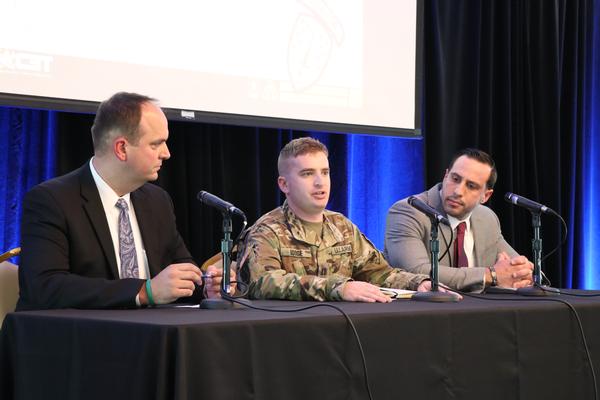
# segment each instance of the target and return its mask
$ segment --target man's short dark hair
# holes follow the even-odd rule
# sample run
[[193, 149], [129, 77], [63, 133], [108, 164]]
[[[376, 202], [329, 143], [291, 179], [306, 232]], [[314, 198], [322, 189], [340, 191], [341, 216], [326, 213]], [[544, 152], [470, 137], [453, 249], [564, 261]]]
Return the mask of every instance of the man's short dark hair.
[[112, 136], [111, 133], [116, 131], [118, 135], [125, 136], [129, 142], [136, 145], [139, 140], [139, 125], [141, 118], [141, 106], [145, 103], [157, 102], [153, 98], [135, 93], [119, 92], [109, 98], [101, 103], [97, 111], [91, 131], [95, 151], [101, 153], [107, 149]]
[[325, 145], [316, 139], [309, 137], [301, 137], [288, 142], [281, 150], [278, 159], [278, 170], [280, 175], [282, 174], [284, 161], [306, 154], [310, 154], [322, 152], [328, 157], [328, 150]]
[[497, 180], [497, 172], [494, 160], [489, 154], [481, 150], [473, 148], [467, 148], [459, 151], [455, 153], [449, 165], [448, 170], [451, 170], [455, 162], [459, 157], [464, 156], [478, 161], [491, 167], [491, 172], [486, 184], [487, 189], [493, 189], [494, 186]]

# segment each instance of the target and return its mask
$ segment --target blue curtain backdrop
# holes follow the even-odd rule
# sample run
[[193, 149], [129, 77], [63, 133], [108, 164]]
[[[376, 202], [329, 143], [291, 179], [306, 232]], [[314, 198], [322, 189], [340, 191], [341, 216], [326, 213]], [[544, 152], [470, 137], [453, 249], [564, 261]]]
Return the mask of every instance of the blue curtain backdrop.
[[[383, 236], [387, 210], [396, 200], [423, 190], [423, 148], [421, 139], [359, 135], [332, 134], [319, 132], [310, 132], [311, 136], [315, 137], [330, 147], [330, 161], [332, 172], [332, 193], [328, 208], [348, 215], [378, 248], [383, 249]], [[0, 107], [0, 151], [12, 157], [4, 157], [0, 165], [0, 211], [1, 221], [0, 249], [5, 250], [19, 245], [19, 222], [23, 195], [34, 185], [56, 175], [57, 165], [60, 161], [57, 137], [57, 112]], [[279, 148], [292, 139], [292, 132], [280, 131]], [[90, 157], [90, 153], [86, 149], [84, 158]]]
[[423, 139], [401, 139], [390, 137], [381, 137], [357, 135], [348, 135], [347, 140], [347, 157], [346, 176], [348, 184], [347, 192], [348, 216], [366, 235], [379, 249], [383, 249], [385, 225], [387, 212], [391, 205], [400, 199], [424, 190]]
[[581, 95], [582, 100], [580, 117], [581, 129], [579, 137], [574, 142], [572, 149], [574, 162], [571, 168], [573, 178], [571, 182], [572, 204], [568, 221], [570, 235], [568, 240], [569, 254], [567, 267], [575, 271], [575, 281], [568, 282], [571, 286], [592, 289], [600, 289], [600, 269], [597, 265], [600, 257], [600, 230], [597, 225], [600, 214], [600, 175], [598, 171], [600, 167], [600, 11], [600, 0], [594, 0], [593, 6], [594, 10], [586, 42], [584, 60], [584, 91]]
[[38, 183], [53, 177], [55, 173], [55, 153], [56, 121], [55, 112], [13, 108], [0, 107], [0, 253], [19, 246], [21, 205], [24, 194], [33, 186]]

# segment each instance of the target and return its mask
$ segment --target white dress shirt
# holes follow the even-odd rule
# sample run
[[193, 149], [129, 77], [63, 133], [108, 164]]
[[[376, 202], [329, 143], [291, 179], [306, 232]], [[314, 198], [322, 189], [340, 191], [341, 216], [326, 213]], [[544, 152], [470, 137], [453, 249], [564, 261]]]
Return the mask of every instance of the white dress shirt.
[[115, 192], [102, 178], [95, 169], [91, 158], [89, 164], [92, 175], [98, 189], [107, 220], [113, 244], [119, 275], [121, 277], [121, 262], [119, 252], [118, 220], [120, 211], [116, 206], [117, 200], [122, 197], [126, 202], [128, 206], [128, 212], [135, 245], [140, 279], [146, 279], [150, 276], [149, 271], [147, 258], [135, 212], [133, 205], [130, 200], [130, 194], [119, 197]]
[[[469, 213], [467, 217], [461, 220], [449, 215], [448, 216], [449, 221], [454, 232], [454, 236], [456, 241], [456, 229], [458, 225], [462, 222], [466, 222], [466, 227], [464, 235], [464, 243], [463, 241], [465, 255], [467, 256], [469, 267], [475, 266], [474, 251], [474, 240], [472, 230], [470, 224], [470, 219], [471, 213]], [[451, 260], [454, 262], [456, 260]]]
[[[448, 219], [454, 232], [454, 236], [456, 239], [456, 228], [460, 222], [466, 222], [466, 227], [464, 235], [464, 242], [463, 242], [465, 254], [468, 260], [469, 268], [475, 267], [474, 246], [474, 239], [473, 234], [470, 223], [470, 218], [472, 213], [469, 213], [464, 219], [460, 220], [452, 216], [448, 215]], [[485, 287], [485, 276], [484, 274], [483, 283], [483, 287]], [[452, 260], [453, 262], [456, 260]]]

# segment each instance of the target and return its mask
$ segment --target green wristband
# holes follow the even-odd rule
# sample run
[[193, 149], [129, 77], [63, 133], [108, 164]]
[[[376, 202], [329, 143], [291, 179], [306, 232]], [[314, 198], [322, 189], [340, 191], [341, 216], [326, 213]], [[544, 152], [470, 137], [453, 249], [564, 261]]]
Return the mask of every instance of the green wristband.
[[154, 306], [156, 305], [154, 300], [151, 285], [151, 279], [147, 279], [146, 282], [146, 289], [148, 300], [150, 306]]

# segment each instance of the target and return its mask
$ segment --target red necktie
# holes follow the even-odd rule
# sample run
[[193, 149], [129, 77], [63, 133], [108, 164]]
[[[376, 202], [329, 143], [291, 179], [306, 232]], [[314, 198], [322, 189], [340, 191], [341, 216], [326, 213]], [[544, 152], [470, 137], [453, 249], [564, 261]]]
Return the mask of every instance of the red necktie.
[[460, 268], [461, 267], [468, 267], [468, 259], [464, 250], [464, 236], [466, 228], [466, 222], [462, 222], [457, 225], [456, 231], [456, 237], [454, 253], [455, 257], [455, 266]]

